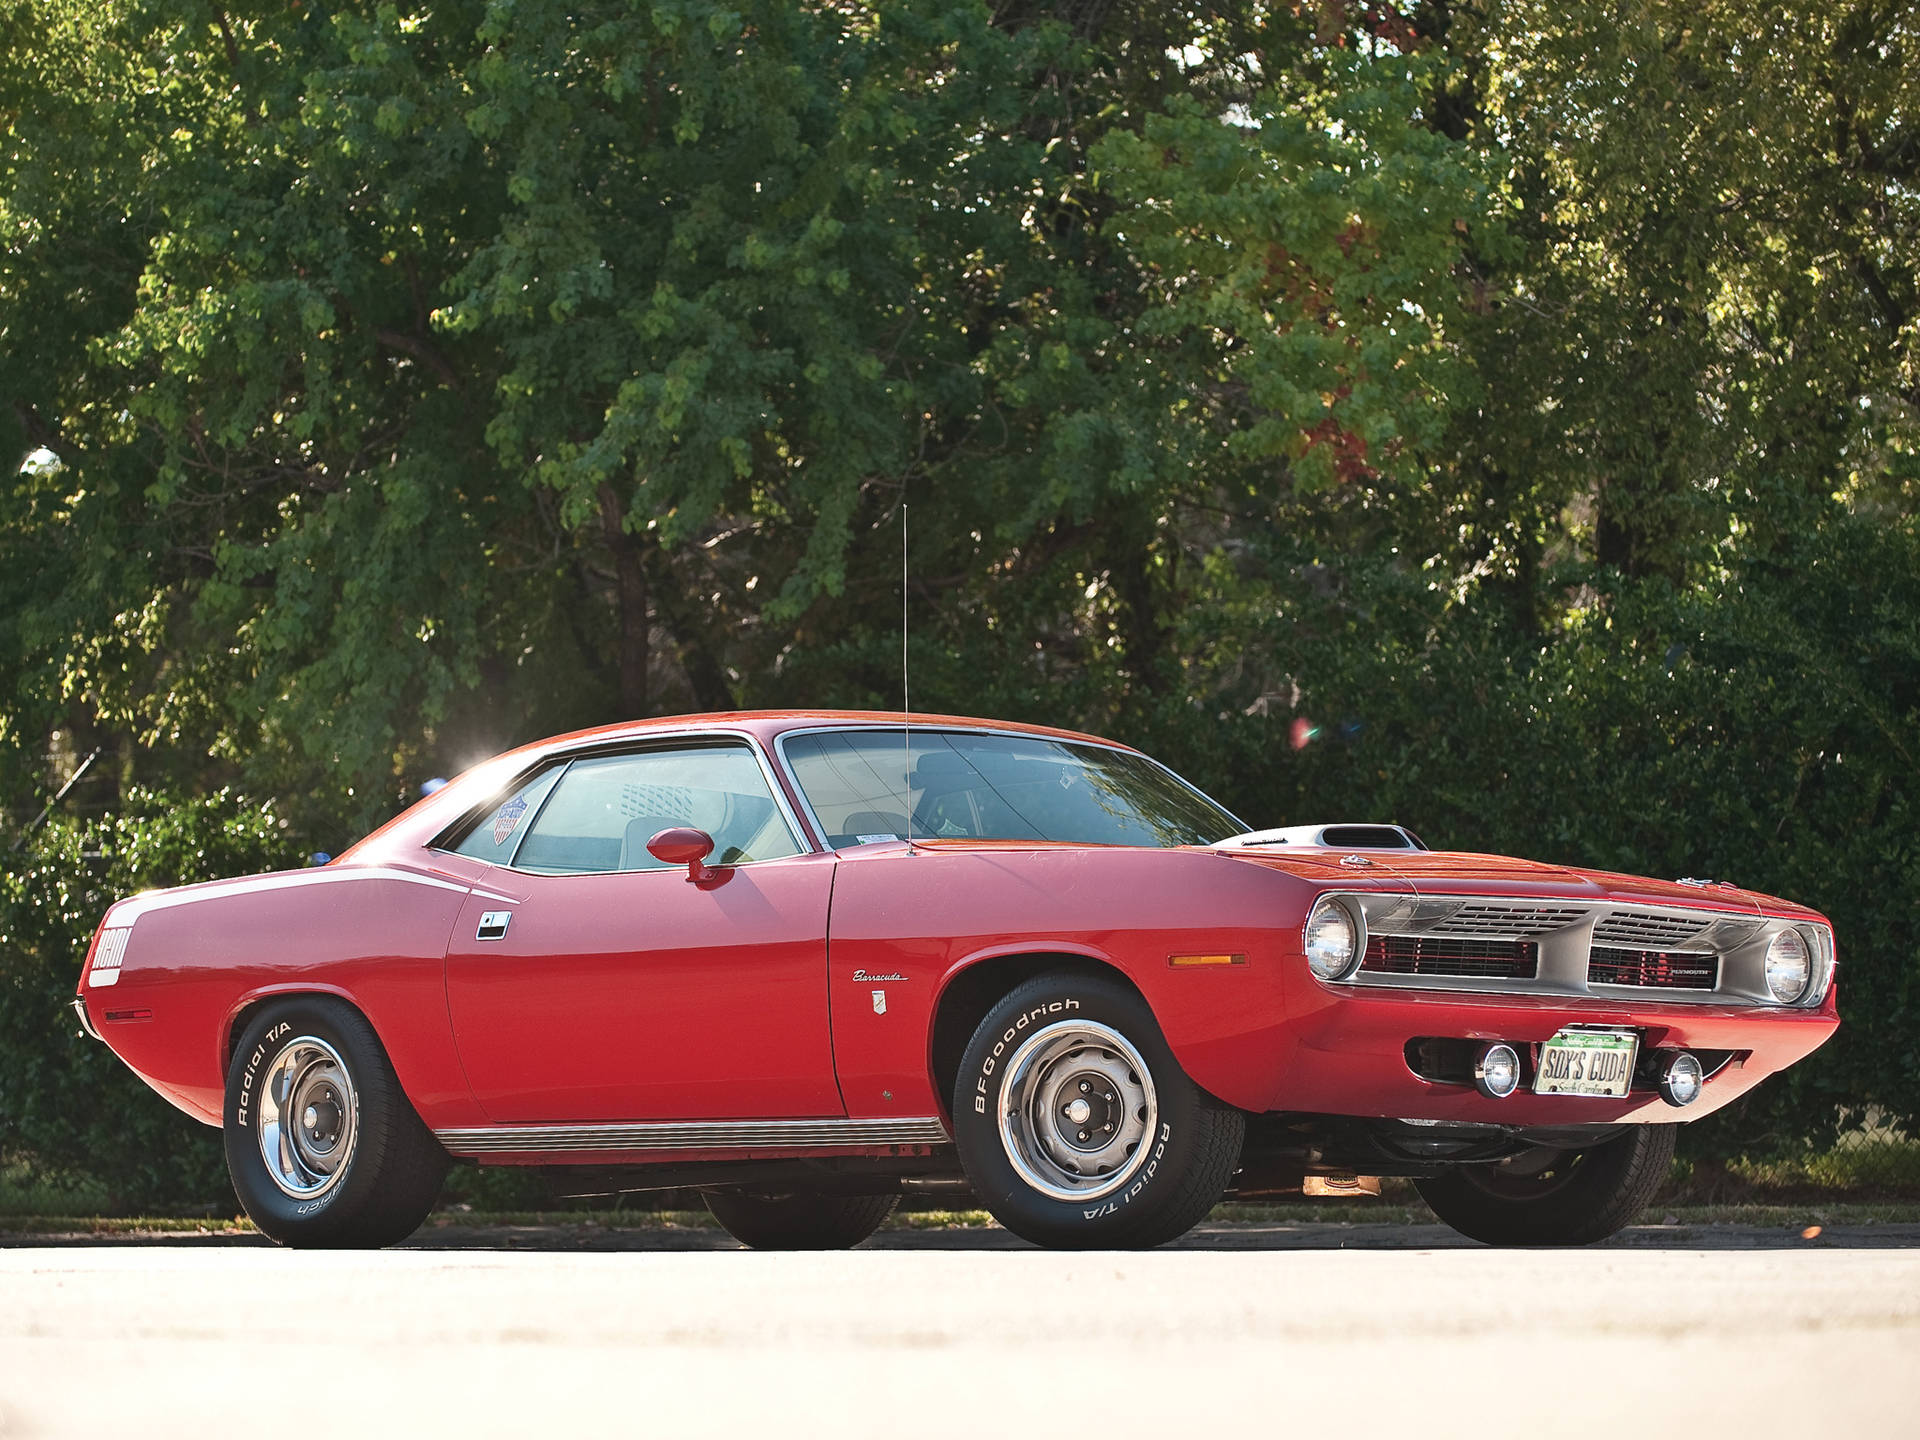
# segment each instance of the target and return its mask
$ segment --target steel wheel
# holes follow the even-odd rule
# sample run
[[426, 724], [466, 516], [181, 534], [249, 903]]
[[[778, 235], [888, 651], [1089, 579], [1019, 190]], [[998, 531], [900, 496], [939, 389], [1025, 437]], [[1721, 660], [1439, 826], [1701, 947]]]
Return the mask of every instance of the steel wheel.
[[353, 1156], [359, 1128], [359, 1102], [349, 1070], [333, 1045], [307, 1034], [288, 1041], [274, 1057], [268, 1069], [256, 1109], [255, 1131], [269, 1178], [287, 1197], [309, 1201], [326, 1193], [343, 1177]]
[[1007, 1157], [1023, 1180], [1035, 1190], [1059, 1201], [1088, 1201], [1110, 1194], [1127, 1183], [1148, 1157], [1144, 1140], [1156, 1131], [1158, 1104], [1149, 1068], [1135, 1047], [1117, 1031], [1098, 1022], [1075, 1020], [1046, 1025], [1022, 1044], [1008, 1059], [998, 1094], [999, 1135]]

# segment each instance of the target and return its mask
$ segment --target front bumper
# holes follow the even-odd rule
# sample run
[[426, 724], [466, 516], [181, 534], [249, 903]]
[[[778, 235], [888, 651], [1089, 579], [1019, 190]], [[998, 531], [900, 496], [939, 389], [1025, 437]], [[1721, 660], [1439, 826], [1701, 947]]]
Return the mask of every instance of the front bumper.
[[[1712, 1112], [1818, 1048], [1839, 1025], [1831, 992], [1820, 1009], [1643, 1001], [1628, 1003], [1543, 997], [1354, 989], [1336, 993], [1324, 988], [1322, 1005], [1300, 1020], [1274, 1108], [1320, 1114], [1529, 1126], [1688, 1121]], [[1504, 1041], [1519, 1046], [1538, 1045], [1567, 1025], [1620, 1026], [1641, 1031], [1641, 1049], [1732, 1053], [1708, 1079], [1698, 1100], [1681, 1110], [1667, 1104], [1656, 1090], [1636, 1088], [1621, 1099], [1538, 1095], [1524, 1087], [1502, 1100], [1484, 1096], [1470, 1084], [1425, 1078], [1408, 1062], [1409, 1043], [1436, 1037], [1467, 1042]]]

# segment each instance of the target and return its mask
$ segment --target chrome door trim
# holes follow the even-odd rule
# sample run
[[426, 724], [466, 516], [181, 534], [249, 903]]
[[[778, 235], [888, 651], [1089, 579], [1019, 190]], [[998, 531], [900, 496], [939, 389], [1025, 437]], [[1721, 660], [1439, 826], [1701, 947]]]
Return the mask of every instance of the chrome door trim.
[[774, 749], [779, 762], [809, 820], [828, 853], [835, 853], [827, 840], [827, 834], [785, 752], [788, 738], [825, 733], [904, 732], [981, 734], [1107, 749], [1140, 757], [1220, 809], [1238, 824], [1246, 823], [1237, 814], [1150, 754], [1117, 742], [1075, 736], [1071, 738], [993, 726], [933, 722], [918, 724], [901, 721], [868, 721], [809, 726], [780, 731], [774, 738]]
[[469, 1127], [435, 1130], [435, 1137], [451, 1155], [466, 1157], [518, 1153], [574, 1153], [766, 1149], [814, 1149], [947, 1144], [949, 1137], [938, 1117], [905, 1118], [630, 1122], [621, 1123]]

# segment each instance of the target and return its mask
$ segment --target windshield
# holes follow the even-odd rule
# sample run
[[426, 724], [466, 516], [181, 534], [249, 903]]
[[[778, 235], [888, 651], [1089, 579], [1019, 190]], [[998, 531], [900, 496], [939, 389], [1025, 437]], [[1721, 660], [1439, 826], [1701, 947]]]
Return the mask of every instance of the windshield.
[[962, 731], [912, 730], [909, 763], [907, 730], [840, 731], [793, 735], [782, 746], [793, 775], [835, 849], [894, 838], [911, 839], [980, 838], [1162, 847], [1211, 844], [1246, 830], [1240, 820], [1145, 756], [1090, 744]]

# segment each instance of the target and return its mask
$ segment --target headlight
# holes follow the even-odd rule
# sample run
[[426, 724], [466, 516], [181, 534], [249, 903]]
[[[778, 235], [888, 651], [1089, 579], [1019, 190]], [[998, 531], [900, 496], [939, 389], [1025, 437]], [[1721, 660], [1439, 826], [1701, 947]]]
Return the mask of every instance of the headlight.
[[1766, 956], [1766, 981], [1769, 992], [1778, 1003], [1791, 1004], [1805, 996], [1811, 979], [1811, 965], [1808, 947], [1798, 931], [1787, 929], [1775, 935], [1769, 945]]
[[1360, 959], [1360, 930], [1353, 915], [1343, 903], [1329, 897], [1320, 899], [1310, 913], [1304, 931], [1304, 950], [1310, 968], [1317, 977], [1329, 981], [1343, 979], [1357, 967]]

